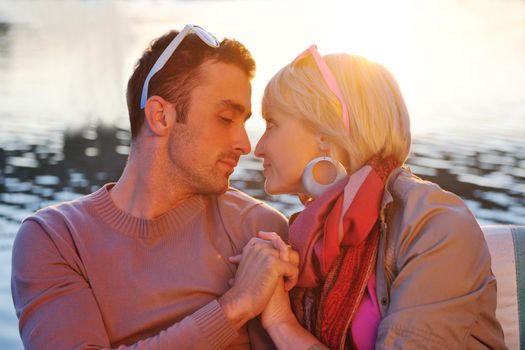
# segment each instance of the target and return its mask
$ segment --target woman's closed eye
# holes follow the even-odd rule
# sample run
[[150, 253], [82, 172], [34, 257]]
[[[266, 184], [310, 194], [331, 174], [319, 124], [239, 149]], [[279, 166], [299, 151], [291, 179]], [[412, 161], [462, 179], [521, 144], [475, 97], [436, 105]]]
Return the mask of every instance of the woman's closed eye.
[[266, 121], [266, 129], [268, 130], [276, 126], [276, 124], [274, 120], [268, 119]]

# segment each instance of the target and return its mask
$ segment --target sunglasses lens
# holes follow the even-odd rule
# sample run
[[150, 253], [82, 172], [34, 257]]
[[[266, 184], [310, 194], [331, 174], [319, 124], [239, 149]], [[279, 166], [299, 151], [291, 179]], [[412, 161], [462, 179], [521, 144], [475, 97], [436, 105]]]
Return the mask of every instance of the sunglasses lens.
[[218, 40], [211, 34], [202, 28], [203, 27], [196, 26], [194, 24], [193, 28], [192, 28], [197, 35], [210, 46], [214, 47], [218, 47], [220, 44]]

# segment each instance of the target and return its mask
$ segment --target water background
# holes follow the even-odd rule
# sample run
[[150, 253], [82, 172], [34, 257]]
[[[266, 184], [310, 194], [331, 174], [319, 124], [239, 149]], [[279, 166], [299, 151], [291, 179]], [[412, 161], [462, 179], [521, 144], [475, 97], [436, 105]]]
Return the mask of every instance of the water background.
[[[411, 116], [414, 143], [409, 164], [414, 172], [463, 197], [480, 223], [525, 223], [525, 2], [510, 0], [449, 0], [295, 1], [260, 0], [214, 1], [28, 1], [0, 0], [0, 349], [21, 349], [10, 293], [10, 264], [12, 243], [20, 221], [38, 208], [89, 193], [107, 182], [117, 180], [128, 153], [129, 137], [124, 90], [135, 61], [150, 40], [173, 28], [181, 29], [186, 22], [199, 24], [219, 37], [235, 37], [249, 48], [258, 64], [257, 75], [253, 82], [253, 116], [247, 126], [253, 145], [263, 131], [259, 104], [265, 84], [274, 73], [312, 43], [316, 43], [321, 53], [345, 52], [363, 55], [384, 64], [397, 78], [405, 97]], [[246, 156], [233, 176], [233, 184], [251, 194], [268, 202], [288, 215], [299, 208], [297, 199], [291, 196], [270, 197], [264, 194], [260, 160]]]

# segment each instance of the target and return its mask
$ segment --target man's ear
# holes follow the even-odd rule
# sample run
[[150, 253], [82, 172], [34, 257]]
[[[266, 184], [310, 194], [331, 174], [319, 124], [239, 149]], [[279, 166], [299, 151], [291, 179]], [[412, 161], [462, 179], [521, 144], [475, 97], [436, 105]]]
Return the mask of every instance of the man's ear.
[[167, 135], [176, 118], [176, 114], [173, 105], [159, 96], [151, 96], [147, 101], [144, 109], [145, 117], [145, 125], [150, 133], [154, 135], [161, 136]]

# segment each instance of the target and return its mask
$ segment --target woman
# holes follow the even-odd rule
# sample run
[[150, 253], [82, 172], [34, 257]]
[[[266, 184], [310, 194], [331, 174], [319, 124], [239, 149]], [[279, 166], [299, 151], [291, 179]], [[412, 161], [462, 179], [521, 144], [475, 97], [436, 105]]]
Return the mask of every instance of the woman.
[[298, 193], [307, 202], [305, 209], [290, 219], [290, 243], [300, 254], [299, 282], [288, 298], [282, 286], [278, 287], [262, 317], [263, 324], [278, 348], [324, 348], [323, 344], [332, 349], [393, 349], [460, 349], [505, 349], [501, 327], [495, 317], [496, 299], [496, 282], [491, 272], [490, 257], [482, 232], [474, 217], [459, 197], [415, 176], [403, 165], [409, 154], [411, 139], [407, 109], [395, 79], [384, 67], [360, 57], [341, 54], [321, 57], [313, 45], [274, 76], [265, 89], [262, 106], [266, 129], [256, 147], [255, 155], [264, 159], [265, 190], [271, 194]]

